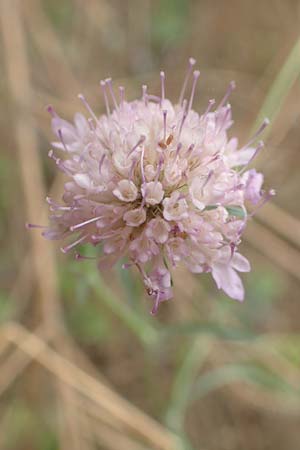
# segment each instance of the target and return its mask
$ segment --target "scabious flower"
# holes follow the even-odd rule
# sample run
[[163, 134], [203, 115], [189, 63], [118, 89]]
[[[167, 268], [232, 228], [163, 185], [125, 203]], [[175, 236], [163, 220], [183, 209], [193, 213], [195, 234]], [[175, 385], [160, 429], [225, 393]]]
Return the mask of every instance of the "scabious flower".
[[[117, 100], [110, 78], [100, 82], [107, 113], [98, 118], [83, 96], [79, 96], [88, 111], [88, 119], [79, 113], [75, 114], [74, 123], [70, 123], [59, 117], [52, 107], [47, 108], [52, 116], [52, 127], [56, 138], [49, 155], [67, 178], [61, 205], [48, 198], [52, 213], [49, 226], [42, 234], [49, 239], [63, 239], [69, 242], [61, 250], [66, 253], [80, 244], [90, 244], [101, 247], [102, 251], [98, 264], [100, 270], [111, 267], [122, 258], [127, 258], [124, 268], [135, 266], [140, 273], [146, 290], [153, 302], [152, 314], [156, 312], [160, 303], [173, 297], [171, 270], [180, 263], [194, 273], [211, 273], [217, 287], [236, 300], [244, 300], [244, 289], [237, 272], [249, 272], [249, 261], [237, 251], [246, 222], [254, 213], [247, 214], [246, 201], [260, 207], [274, 193], [261, 191], [264, 176], [248, 166], [263, 146], [262, 142], [253, 145], [267, 124], [266, 119], [251, 141], [240, 147], [236, 137], [228, 138], [228, 131], [232, 124], [231, 109], [228, 99], [234, 87], [233, 81], [218, 106], [213, 111], [215, 100], [210, 100], [206, 111], [200, 114], [192, 109], [199, 71], [192, 71], [195, 61], [191, 57], [178, 102], [174, 105], [165, 97], [165, 73], [161, 72], [161, 96], [148, 94], [147, 86], [143, 85], [141, 98], [130, 102], [125, 100], [124, 88], [120, 86]], [[189, 82], [191, 82], [191, 93], [186, 97]]]

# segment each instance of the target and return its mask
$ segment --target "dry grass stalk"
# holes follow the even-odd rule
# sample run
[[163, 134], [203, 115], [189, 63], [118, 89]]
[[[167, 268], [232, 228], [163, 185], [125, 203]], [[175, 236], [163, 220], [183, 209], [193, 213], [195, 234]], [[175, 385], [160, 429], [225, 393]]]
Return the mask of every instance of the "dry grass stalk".
[[[14, 383], [17, 378], [30, 364], [34, 358], [33, 356], [29, 356], [23, 352], [20, 348], [18, 348], [5, 358], [5, 359], [1, 365], [0, 378], [0, 396]], [[1, 343], [6, 343], [6, 345], [10, 343], [6, 336], [5, 331], [3, 334], [3, 329], [0, 330]], [[42, 334], [44, 331], [42, 326], [35, 331], [35, 335], [39, 335], [45, 339], [50, 337]], [[31, 336], [28, 336], [27, 340], [27, 345], [32, 346], [32, 340]], [[37, 355], [40, 351], [44, 351], [40, 348], [36, 348], [32, 351]]]
[[[52, 373], [60, 380], [103, 408], [110, 414], [148, 442], [156, 449], [167, 450], [171, 450], [175, 448], [176, 439], [174, 435], [163, 427], [161, 425], [124, 399], [111, 389], [79, 368], [52, 349], [41, 339], [37, 336], [27, 331], [19, 325], [15, 324], [8, 324], [3, 327], [2, 334], [8, 339], [13, 342], [21, 349], [35, 359]], [[31, 336], [31, 340], [25, 339]]]
[[276, 264], [285, 271], [300, 280], [300, 252], [294, 249], [281, 239], [262, 225], [252, 221], [251, 226], [246, 229], [245, 237], [250, 244], [256, 249], [271, 259]]
[[[15, 106], [15, 116], [13, 122], [15, 126], [15, 133], [18, 152], [18, 156], [21, 172], [28, 219], [33, 220], [40, 218], [40, 212], [44, 209], [43, 202], [45, 195], [42, 174], [41, 174], [37, 140], [35, 132], [35, 126], [30, 111], [33, 95], [30, 80], [30, 73], [25, 43], [25, 36], [23, 30], [22, 18], [20, 14], [20, 2], [16, 0], [7, 1], [1, 0], [0, 5], [1, 27], [3, 36], [5, 60], [7, 70], [8, 82], [13, 102]], [[41, 313], [49, 332], [57, 327], [58, 321], [60, 316], [55, 268], [54, 252], [52, 247], [36, 233], [31, 233], [33, 260], [35, 278], [38, 284], [38, 297], [41, 302]]]
[[[40, 212], [44, 210], [44, 216], [47, 215], [44, 205], [45, 194], [38, 150], [38, 144], [31, 112], [33, 93], [30, 80], [29, 63], [27, 57], [26, 38], [23, 27], [23, 19], [21, 11], [21, 3], [17, 0], [9, 2], [2, 0], [0, 4], [1, 10], [1, 23], [4, 40], [5, 59], [11, 96], [16, 108], [16, 116], [14, 121], [19, 161], [22, 175], [28, 220], [35, 220], [40, 219]], [[38, 286], [38, 297], [41, 302], [41, 319], [47, 335], [55, 334], [60, 337], [62, 329], [60, 303], [59, 303], [54, 252], [54, 248], [36, 233], [31, 233], [32, 245], [32, 253], [35, 276]], [[80, 430], [76, 424], [76, 411], [70, 413], [67, 396], [74, 395], [64, 391], [65, 385], [59, 383], [58, 388], [62, 405], [65, 413], [64, 427], [68, 428], [68, 443], [64, 438], [61, 443], [63, 448], [67, 449], [69, 444], [72, 443], [74, 450], [80, 443]], [[17, 376], [26, 366], [28, 362], [18, 354], [14, 354], [4, 368], [11, 371], [11, 375], [7, 380]], [[7, 383], [3, 382], [2, 389], [7, 388]]]
[[[60, 89], [61, 93], [66, 94], [66, 91], [75, 92], [79, 92], [79, 85], [70, 68], [66, 60], [66, 56], [59, 39], [55, 31], [51, 25], [48, 18], [44, 12], [40, 0], [27, 0], [23, 7], [23, 13], [27, 23], [31, 36], [39, 50], [47, 70], [46, 72], [48, 76], [52, 77], [55, 84], [56, 89]], [[53, 70], [53, 69], [59, 66], [59, 70]]]
[[99, 443], [103, 445], [109, 450], [114, 450], [118, 449], [127, 450], [150, 450], [150, 448], [136, 442], [134, 439], [127, 436], [119, 433], [112, 429], [113, 428], [108, 427], [102, 423], [94, 422], [93, 425], [93, 434]]
[[269, 203], [264, 206], [265, 207], [257, 212], [257, 218], [267, 226], [273, 230], [280, 234], [285, 238], [300, 248], [300, 221], [295, 218], [278, 206], [273, 203]]

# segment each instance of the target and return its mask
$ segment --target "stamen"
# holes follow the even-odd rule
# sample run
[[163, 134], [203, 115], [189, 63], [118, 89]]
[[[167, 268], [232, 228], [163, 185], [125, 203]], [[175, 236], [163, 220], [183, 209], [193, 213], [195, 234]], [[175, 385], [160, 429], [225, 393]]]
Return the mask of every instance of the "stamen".
[[210, 111], [212, 107], [216, 102], [215, 99], [210, 99], [208, 103], [207, 109], [206, 110], [202, 117], [203, 119], [204, 120], [205, 120]]
[[176, 155], [175, 153], [176, 157], [178, 156], [180, 151], [182, 147], [182, 143], [179, 142], [179, 143], [176, 149]]
[[63, 253], [67, 253], [68, 252], [77, 245], [84, 241], [88, 236], [88, 234], [82, 236], [74, 242], [65, 247], [62, 247], [61, 250]]
[[48, 111], [53, 118], [59, 117], [58, 116], [54, 109], [52, 105], [48, 105], [46, 109], [47, 111], [47, 113]]
[[110, 110], [108, 98], [106, 90], [106, 84], [104, 80], [102, 80], [101, 79], [100, 84], [103, 94], [105, 103], [106, 110], [108, 117], [110, 114]]
[[115, 236], [118, 233], [115, 231], [108, 233], [105, 236], [104, 234], [100, 235], [92, 235], [91, 237], [92, 242], [93, 240], [93, 244], [96, 244], [104, 240], [109, 239]]
[[53, 211], [59, 210], [66, 211], [71, 211], [80, 210], [81, 208], [77, 206], [63, 206], [59, 205], [59, 204], [49, 197], [46, 197], [46, 201], [50, 206], [50, 210]]
[[[155, 291], [151, 292], [153, 293], [151, 294], [156, 293], [156, 297], [155, 300], [154, 305], [151, 311], [151, 315], [156, 315], [156, 313], [157, 313], [160, 302], [159, 299], [160, 301], [160, 293], [158, 289], [155, 293]], [[150, 293], [149, 295], [151, 295]]]
[[75, 259], [78, 260], [94, 260], [98, 258], [90, 256], [86, 256], [79, 254], [77, 251], [75, 254]]
[[81, 209], [80, 207], [70, 206], [71, 207], [55, 205], [51, 205], [49, 209], [54, 212], [55, 211], [59, 210], [60, 211], [77, 211]]
[[200, 75], [200, 71], [198, 70], [197, 70], [193, 72], [193, 81], [191, 93], [188, 109], [189, 112], [192, 107], [193, 101], [195, 93], [195, 89], [196, 87], [197, 81]]
[[47, 226], [41, 225], [29, 223], [26, 223], [25, 226], [28, 229], [46, 229], [49, 227]]
[[145, 149], [144, 146], [143, 146], [141, 154], [141, 158], [140, 162], [141, 168], [141, 174], [143, 183], [145, 183], [146, 182], [145, 178], [144, 169], [144, 153]]
[[121, 268], [125, 270], [126, 270], [133, 266], [134, 265], [136, 264], [133, 262], [130, 263], [126, 263], [122, 264]]
[[160, 73], [161, 85], [161, 106], [164, 101], [165, 99], [165, 74], [162, 70]]
[[262, 124], [253, 136], [248, 142], [248, 143], [243, 146], [241, 150], [246, 148], [253, 144], [257, 138], [270, 123], [269, 119], [267, 118], [265, 118]]
[[134, 172], [135, 167], [138, 161], [138, 159], [134, 159], [130, 169], [129, 176], [129, 180], [132, 180]]
[[57, 157], [55, 155], [53, 150], [51, 150], [53, 149], [49, 150], [48, 155], [48, 157], [54, 160], [57, 165], [59, 165], [59, 164], [61, 160]]
[[97, 124], [98, 120], [98, 119], [90, 106], [87, 101], [85, 97], [81, 94], [79, 94], [78, 97], [82, 102], [95, 121]]
[[201, 188], [202, 196], [203, 194], [203, 192], [206, 185], [207, 185], [211, 178], [214, 172], [213, 170], [210, 170], [206, 179], [203, 184]]
[[163, 139], [164, 143], [166, 140], [166, 124], [167, 114], [167, 110], [163, 110], [163, 129], [164, 127]]
[[110, 78], [106, 78], [108, 79], [105, 79], [106, 84], [108, 85], [111, 96], [116, 110], [118, 109], [118, 106], [116, 98], [114, 94], [112, 83], [112, 79]]
[[53, 212], [56, 209], [62, 209], [71, 210], [76, 207], [75, 206], [69, 207], [66, 206], [64, 207], [60, 205], [48, 196], [46, 198], [46, 202], [52, 207], [50, 208]]
[[143, 85], [142, 88], [142, 96], [145, 106], [148, 106], [148, 98], [147, 89], [147, 85]]
[[129, 157], [136, 149], [136, 148], [144, 142], [146, 138], [144, 135], [141, 135], [141, 136], [139, 140], [135, 146], [131, 149], [128, 155]]
[[63, 137], [62, 131], [60, 128], [58, 131], [58, 134], [62, 144], [65, 151], [68, 152], [68, 150]]
[[161, 172], [162, 166], [164, 161], [164, 157], [162, 153], [160, 156], [160, 157], [158, 165], [157, 172], [155, 179], [155, 183], [157, 183]]
[[106, 156], [106, 154], [104, 153], [101, 158], [99, 162], [99, 173], [101, 176], [101, 171], [104, 161], [104, 160]]
[[103, 216], [97, 216], [99, 217], [95, 217], [80, 223], [72, 226], [70, 227], [70, 231], [74, 231], [82, 227], [91, 223], [95, 222], [101, 218]]
[[73, 176], [73, 173], [68, 169], [64, 166], [64, 163], [60, 158], [56, 157], [52, 149], [48, 152], [48, 157], [55, 161], [55, 163], [61, 171], [65, 173], [70, 176]]
[[185, 77], [180, 94], [178, 103], [181, 105], [184, 98], [185, 93], [188, 81], [192, 71], [193, 66], [195, 65], [196, 61], [194, 58], [189, 58], [189, 63], [187, 71]]
[[151, 282], [146, 273], [143, 267], [138, 263], [134, 263], [138, 269], [140, 273], [143, 278], [143, 281], [146, 286], [148, 286], [152, 283]]
[[276, 191], [274, 189], [270, 189], [265, 195], [260, 204], [250, 213], [248, 217], [253, 217], [257, 212], [262, 207], [273, 197], [276, 195]]
[[195, 144], [191, 144], [188, 148], [186, 152], [187, 153], [185, 154], [190, 156], [192, 153], [195, 147]]
[[185, 98], [182, 105], [183, 113], [179, 129], [178, 140], [180, 139], [181, 134], [184, 123], [186, 119], [187, 115], [186, 107], [187, 101]]
[[236, 243], [234, 242], [230, 242], [229, 247], [230, 245], [230, 257], [228, 263], [229, 264], [231, 262], [235, 252], [236, 247]]
[[88, 118], [88, 124], [90, 128], [91, 131], [94, 132], [96, 131], [96, 128], [92, 118]]
[[227, 101], [229, 97], [235, 88], [236, 86], [235, 81], [231, 81], [228, 87], [224, 97], [223, 98], [217, 108], [218, 109], [220, 109]]
[[225, 125], [231, 110], [231, 108], [230, 104], [227, 104], [225, 113], [224, 114], [222, 120], [216, 133], [217, 136], [222, 130]]
[[125, 88], [123, 86], [119, 86], [119, 90], [120, 102], [120, 107], [122, 107], [124, 103], [125, 93]]
[[153, 100], [151, 101], [159, 103], [161, 102], [161, 98], [158, 96], [150, 94], [148, 94], [148, 100]]
[[239, 174], [240, 175], [244, 173], [247, 169], [250, 164], [256, 157], [262, 149], [263, 147], [264, 149], [264, 142], [262, 141], [260, 141], [257, 146], [252, 156], [246, 165], [238, 172]]

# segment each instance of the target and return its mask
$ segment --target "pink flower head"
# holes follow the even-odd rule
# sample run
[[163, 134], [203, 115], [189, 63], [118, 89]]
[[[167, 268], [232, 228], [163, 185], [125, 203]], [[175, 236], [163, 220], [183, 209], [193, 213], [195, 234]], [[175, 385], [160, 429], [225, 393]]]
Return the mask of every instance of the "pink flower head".
[[[235, 137], [228, 138], [228, 131], [232, 124], [231, 109], [228, 98], [235, 85], [232, 81], [222, 101], [215, 107], [215, 101], [211, 100], [206, 110], [200, 114], [192, 109], [199, 71], [192, 71], [195, 61], [191, 58], [178, 102], [174, 104], [166, 98], [165, 75], [161, 71], [161, 94], [157, 96], [148, 93], [147, 86], [143, 86], [141, 98], [130, 102], [125, 99], [124, 88], [120, 87], [118, 99], [114, 92], [111, 79], [100, 82], [107, 113], [97, 117], [83, 96], [79, 96], [88, 111], [88, 118], [76, 112], [73, 124], [61, 119], [50, 106], [52, 127], [57, 139], [53, 146], [59, 157], [51, 150], [50, 156], [67, 178], [61, 206], [49, 199], [52, 211], [50, 227], [42, 233], [49, 239], [68, 239], [68, 243], [63, 249], [64, 253], [72, 250], [79, 244], [101, 245], [103, 255], [99, 263], [99, 268], [110, 267], [122, 257], [128, 257], [128, 266], [135, 265], [141, 274], [147, 292], [154, 302], [153, 313], [157, 311], [160, 302], [172, 298], [171, 268], [181, 263], [194, 273], [210, 272], [218, 287], [235, 300], [244, 300], [243, 285], [236, 271], [245, 272], [251, 270], [248, 261], [236, 251], [248, 218], [246, 201], [260, 205], [266, 201], [265, 194], [261, 191], [263, 176], [254, 170], [244, 171], [262, 147], [262, 142], [255, 146], [255, 141], [266, 125], [266, 120], [251, 141], [240, 148]], [[188, 86], [191, 80], [191, 89], [188, 95]]]

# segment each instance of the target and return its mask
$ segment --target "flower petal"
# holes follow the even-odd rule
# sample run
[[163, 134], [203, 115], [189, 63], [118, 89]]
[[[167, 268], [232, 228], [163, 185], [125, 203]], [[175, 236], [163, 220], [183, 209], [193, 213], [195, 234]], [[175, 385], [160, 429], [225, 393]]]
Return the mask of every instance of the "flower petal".
[[216, 264], [212, 268], [212, 275], [216, 283], [218, 288], [221, 289], [230, 297], [237, 300], [242, 301], [244, 300], [244, 288], [242, 282], [240, 278], [237, 274], [234, 269], [229, 266]]

